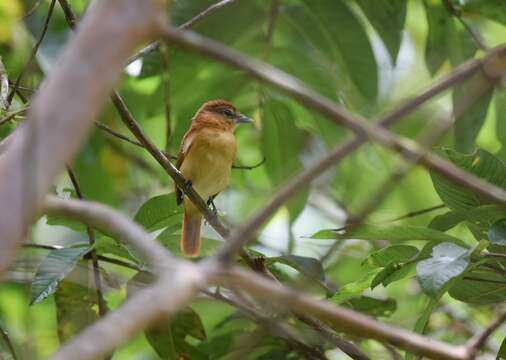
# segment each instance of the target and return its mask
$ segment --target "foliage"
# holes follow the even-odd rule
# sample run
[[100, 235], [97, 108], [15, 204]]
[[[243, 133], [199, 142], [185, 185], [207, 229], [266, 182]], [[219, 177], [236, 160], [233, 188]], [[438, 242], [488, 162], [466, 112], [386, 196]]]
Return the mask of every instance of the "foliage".
[[[398, 155], [369, 142], [356, 150], [291, 199], [265, 226], [248, 252], [285, 283], [330, 301], [399, 326], [457, 343], [467, 336], [459, 321], [467, 326], [484, 325], [495, 318], [498, 305], [506, 300], [506, 210], [466, 187], [458, 185], [438, 173], [417, 167], [405, 176], [363, 224], [348, 224], [342, 219], [358, 213], [398, 165]], [[350, 110], [375, 120], [468, 59], [483, 56], [476, 37], [491, 47], [506, 39], [506, 8], [501, 0], [442, 1], [438, 0], [282, 0], [276, 1], [238, 0], [195, 24], [194, 30], [294, 75], [319, 93]], [[255, 127], [237, 129], [237, 165], [252, 165], [265, 157], [267, 162], [251, 170], [233, 169], [230, 188], [216, 198], [219, 215], [232, 225], [242, 224], [294, 176], [347, 138], [347, 131], [269, 87], [251, 80], [246, 74], [180, 49], [156, 50], [128, 67], [117, 89], [149, 138], [170, 155], [176, 154], [192, 115], [206, 99], [226, 98], [255, 120]], [[97, 298], [89, 259], [90, 250], [103, 257], [129, 264], [130, 269], [100, 260], [100, 269], [109, 309], [114, 309], [139, 288], [149, 286], [151, 274], [130, 249], [118, 243], [112, 234], [95, 232], [96, 246], [89, 247], [85, 225], [54, 217], [42, 218], [27, 236], [28, 241], [64, 248], [24, 250], [13, 272], [30, 275], [6, 280], [0, 287], [0, 324], [10, 331], [19, 358], [42, 359], [57, 349], [59, 339], [64, 341], [98, 318]], [[176, 205], [172, 182], [147, 152], [97, 129], [93, 131], [72, 164], [85, 197], [121, 209], [178, 257], [182, 209]], [[207, 296], [191, 304], [171, 320], [161, 322], [116, 351], [113, 358], [217, 359], [242, 356], [246, 359], [298, 359], [303, 358], [285, 338], [234, 307]], [[425, 105], [394, 128], [399, 134], [416, 140], [439, 113], [449, 117], [448, 108], [454, 109], [456, 122], [451, 132], [433, 146], [439, 154], [466, 171], [506, 190], [506, 91], [483, 85], [482, 73], [453, 88], [451, 95]], [[19, 75], [42, 28], [49, 1], [10, 0], [0, 2], [0, 59], [12, 84]], [[58, 4], [39, 52], [22, 79], [20, 91], [29, 101], [71, 35]], [[174, 0], [167, 14], [175, 25], [183, 23], [214, 3], [210, 0]], [[282, 314], [307, 343], [329, 353], [334, 347], [292, 314]], [[116, 131], [131, 136], [109, 103], [97, 119]], [[223, 242], [207, 225], [203, 234], [202, 256], [212, 255]], [[377, 350], [373, 341], [365, 339], [354, 342], [370, 356], [389, 356], [385, 349]], [[55, 182], [55, 192], [63, 197], [76, 194], [65, 175]], [[25, 118], [20, 115], [0, 125], [0, 140], [10, 134]], [[25, 106], [23, 99], [16, 95], [9, 109], [0, 109], [0, 118]], [[439, 320], [440, 309], [464, 315], [464, 319]], [[87, 0], [72, 1], [72, 7], [81, 17], [89, 4]], [[442, 202], [445, 209], [414, 213]], [[493, 338], [501, 354], [506, 354], [506, 344]], [[254, 303], [271, 317], [269, 304]], [[166, 99], [170, 99], [170, 113], [167, 121]], [[333, 253], [322, 256], [334, 242]], [[2, 343], [0, 357], [5, 353]]]

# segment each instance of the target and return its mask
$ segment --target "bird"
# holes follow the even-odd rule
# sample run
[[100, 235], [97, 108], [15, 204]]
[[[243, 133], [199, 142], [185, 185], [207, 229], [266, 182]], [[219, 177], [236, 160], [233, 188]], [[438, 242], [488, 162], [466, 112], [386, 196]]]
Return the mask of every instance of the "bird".
[[[242, 114], [228, 101], [219, 99], [205, 102], [197, 111], [193, 117], [189, 128], [182, 139], [176, 163], [176, 167], [184, 177], [187, 185], [192, 187], [216, 211], [213, 201], [214, 197], [228, 186], [232, 167], [236, 156], [237, 147], [234, 132], [237, 126], [242, 123], [252, 123], [252, 119]], [[180, 246], [182, 254], [187, 257], [194, 257], [199, 256], [201, 243], [200, 235], [202, 219], [202, 214], [189, 198], [185, 197], [181, 189], [176, 186], [176, 199], [178, 206], [182, 203], [184, 208], [182, 224]]]

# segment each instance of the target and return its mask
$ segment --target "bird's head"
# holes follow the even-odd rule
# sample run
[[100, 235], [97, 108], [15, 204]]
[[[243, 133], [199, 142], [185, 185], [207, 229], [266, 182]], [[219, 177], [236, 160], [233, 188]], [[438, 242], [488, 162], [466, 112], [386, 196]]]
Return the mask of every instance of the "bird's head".
[[230, 102], [223, 100], [212, 100], [203, 104], [197, 112], [193, 121], [210, 126], [216, 127], [232, 131], [241, 123], [252, 123], [253, 120], [239, 112]]

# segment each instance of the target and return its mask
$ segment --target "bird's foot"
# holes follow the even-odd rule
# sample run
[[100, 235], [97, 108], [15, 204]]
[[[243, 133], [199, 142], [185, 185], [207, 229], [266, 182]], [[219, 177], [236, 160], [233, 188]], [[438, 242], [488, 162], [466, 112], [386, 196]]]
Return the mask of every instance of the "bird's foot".
[[191, 180], [185, 180], [184, 186], [188, 189], [191, 189], [193, 184]]
[[215, 219], [218, 215], [218, 211], [216, 206], [213, 200], [213, 197], [209, 197], [208, 201], [207, 199], [207, 204], [210, 208], [213, 214], [213, 216]]

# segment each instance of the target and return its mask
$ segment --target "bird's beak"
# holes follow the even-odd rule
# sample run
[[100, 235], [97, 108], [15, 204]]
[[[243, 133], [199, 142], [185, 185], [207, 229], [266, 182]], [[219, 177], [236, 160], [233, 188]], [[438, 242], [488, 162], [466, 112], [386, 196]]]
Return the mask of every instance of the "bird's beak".
[[239, 114], [236, 118], [236, 123], [253, 123], [253, 120], [250, 118], [242, 114]]

